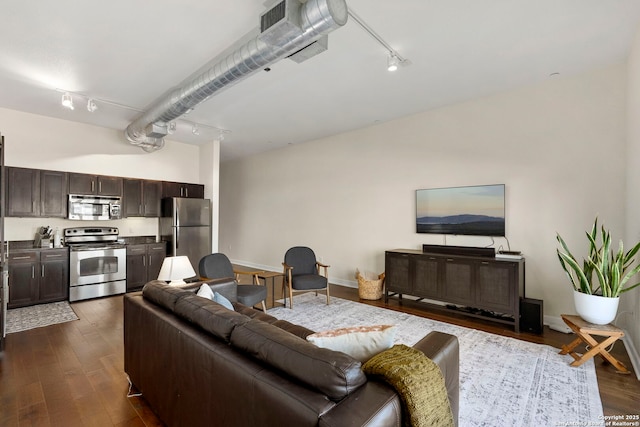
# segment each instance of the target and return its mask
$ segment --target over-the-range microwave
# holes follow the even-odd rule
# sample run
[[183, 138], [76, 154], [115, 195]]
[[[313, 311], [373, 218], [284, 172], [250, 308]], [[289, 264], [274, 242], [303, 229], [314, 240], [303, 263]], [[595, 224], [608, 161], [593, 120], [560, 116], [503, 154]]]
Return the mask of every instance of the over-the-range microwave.
[[69, 194], [68, 199], [68, 219], [79, 220], [112, 220], [121, 218], [121, 198], [118, 196], [108, 196], [86, 195]]

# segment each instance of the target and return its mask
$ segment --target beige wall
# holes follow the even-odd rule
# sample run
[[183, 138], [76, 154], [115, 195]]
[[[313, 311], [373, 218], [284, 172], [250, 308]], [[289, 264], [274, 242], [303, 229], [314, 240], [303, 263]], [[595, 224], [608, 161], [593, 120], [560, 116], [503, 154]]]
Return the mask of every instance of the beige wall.
[[[420, 188], [505, 183], [507, 232], [512, 248], [522, 251], [526, 257], [527, 297], [544, 299], [545, 314], [555, 317], [573, 311], [571, 288], [557, 261], [555, 231], [560, 232], [578, 255], [584, 245], [584, 232], [598, 214], [618, 239], [624, 231], [626, 111], [626, 66], [622, 64], [579, 76], [550, 78], [545, 83], [418, 114], [367, 128], [226, 163], [221, 166], [221, 184], [219, 248], [235, 261], [279, 271], [285, 250], [294, 245], [310, 245], [330, 267], [331, 282], [354, 286], [355, 268], [383, 272], [385, 249], [418, 248], [424, 243], [444, 244], [444, 237], [415, 234], [415, 190]], [[477, 237], [447, 237], [446, 244], [477, 246], [506, 246], [506, 240]]]
[[[9, 166], [24, 167], [140, 178], [174, 181], [200, 183], [199, 147], [191, 145], [168, 141], [164, 149], [149, 154], [125, 141], [122, 131], [93, 126], [0, 108], [0, 128], [6, 140], [5, 164]], [[5, 239], [10, 240], [31, 240], [39, 226], [46, 225], [63, 228], [78, 225], [77, 221], [49, 218], [7, 218], [5, 224]], [[119, 228], [122, 236], [139, 235], [156, 235], [158, 226], [157, 219], [136, 218], [109, 222]], [[89, 221], [80, 225], [90, 225]]]
[[[640, 197], [638, 197], [638, 188], [640, 188], [640, 29], [636, 35], [628, 61], [628, 99], [627, 122], [628, 135], [627, 172], [627, 187], [626, 236], [629, 246], [640, 240]], [[636, 349], [640, 349], [640, 287], [622, 295], [617, 324], [627, 330], [630, 339]], [[636, 372], [640, 372], [640, 366], [636, 366]]]

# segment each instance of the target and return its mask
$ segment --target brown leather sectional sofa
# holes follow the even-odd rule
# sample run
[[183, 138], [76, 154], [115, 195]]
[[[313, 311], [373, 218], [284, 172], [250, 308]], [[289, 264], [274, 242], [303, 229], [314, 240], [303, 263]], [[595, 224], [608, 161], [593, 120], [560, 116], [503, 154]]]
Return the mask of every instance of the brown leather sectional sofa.
[[[169, 426], [329, 426], [402, 426], [402, 412], [399, 396], [387, 384], [365, 377], [360, 362], [343, 353], [316, 347], [302, 338], [313, 332], [235, 302], [237, 284], [232, 278], [207, 282], [212, 288], [232, 301], [236, 312], [231, 311], [212, 301], [195, 295], [200, 283], [178, 288], [156, 281], [147, 283], [142, 291], [124, 296], [124, 359], [126, 373], [159, 417]], [[442, 368], [455, 422], [458, 418], [459, 368], [459, 351], [457, 337], [433, 331], [415, 345]]]

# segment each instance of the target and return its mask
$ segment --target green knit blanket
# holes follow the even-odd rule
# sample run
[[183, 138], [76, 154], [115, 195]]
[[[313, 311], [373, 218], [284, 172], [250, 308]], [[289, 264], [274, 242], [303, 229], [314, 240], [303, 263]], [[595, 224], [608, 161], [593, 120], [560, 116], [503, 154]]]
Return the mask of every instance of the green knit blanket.
[[439, 366], [419, 350], [400, 344], [375, 355], [365, 363], [362, 368], [366, 374], [380, 378], [395, 388], [399, 395], [403, 404], [403, 418], [405, 426], [418, 427], [430, 427], [434, 426], [443, 427], [454, 426], [453, 417], [443, 376]]

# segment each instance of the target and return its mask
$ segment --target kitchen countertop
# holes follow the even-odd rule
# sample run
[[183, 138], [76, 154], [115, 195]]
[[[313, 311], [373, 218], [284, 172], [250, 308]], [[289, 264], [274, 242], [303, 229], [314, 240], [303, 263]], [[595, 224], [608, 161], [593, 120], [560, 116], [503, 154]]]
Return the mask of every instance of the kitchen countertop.
[[139, 244], [159, 243], [161, 243], [157, 241], [155, 236], [128, 236], [126, 237], [121, 237], [118, 239], [128, 245]]
[[[34, 240], [24, 240], [20, 241], [8, 241], [9, 251], [36, 250], [66, 249], [68, 246], [57, 247], [59, 248], [44, 247], [34, 246]], [[155, 236], [128, 236], [124, 237], [120, 237], [118, 240], [126, 245], [157, 243]]]

